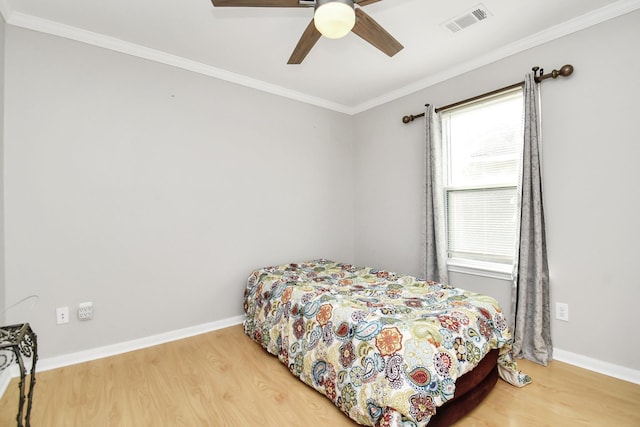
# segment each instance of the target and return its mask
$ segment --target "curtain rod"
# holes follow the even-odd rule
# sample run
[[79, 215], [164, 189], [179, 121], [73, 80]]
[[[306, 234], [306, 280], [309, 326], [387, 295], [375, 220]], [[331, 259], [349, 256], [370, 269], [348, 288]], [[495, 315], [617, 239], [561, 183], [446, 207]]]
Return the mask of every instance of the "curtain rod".
[[[555, 79], [559, 76], [567, 77], [573, 73], [574, 68], [571, 64], [564, 65], [560, 70], [553, 69], [551, 73], [545, 74], [543, 69], [537, 66], [533, 67], [532, 70], [535, 75], [535, 81], [539, 83], [546, 79], [551, 78]], [[438, 112], [453, 108], [458, 106], [464, 104], [511, 89], [524, 85], [524, 81], [522, 81], [508, 86], [485, 93], [435, 109], [436, 112]], [[425, 113], [424, 112], [416, 115], [409, 115], [402, 118], [403, 123], [407, 124], [420, 117], [424, 117]]]

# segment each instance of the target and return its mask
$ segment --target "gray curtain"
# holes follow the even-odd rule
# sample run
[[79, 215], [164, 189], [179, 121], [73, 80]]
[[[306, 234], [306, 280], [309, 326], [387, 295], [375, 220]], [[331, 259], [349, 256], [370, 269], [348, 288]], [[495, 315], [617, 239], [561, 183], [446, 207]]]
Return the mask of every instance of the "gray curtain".
[[519, 247], [517, 257], [515, 302], [515, 323], [513, 353], [516, 357], [525, 358], [546, 366], [552, 358], [552, 347], [550, 329], [549, 275], [548, 269], [542, 191], [542, 184], [539, 151], [539, 122], [537, 85], [532, 72], [525, 76], [524, 95], [525, 100], [524, 135], [524, 145], [522, 171]]
[[427, 105], [425, 113], [426, 131], [425, 157], [426, 171], [426, 193], [423, 218], [426, 222], [422, 238], [425, 257], [423, 277], [427, 280], [431, 280], [446, 284], [448, 283], [446, 238], [445, 233], [445, 220], [442, 178], [442, 152], [440, 119], [433, 106]]

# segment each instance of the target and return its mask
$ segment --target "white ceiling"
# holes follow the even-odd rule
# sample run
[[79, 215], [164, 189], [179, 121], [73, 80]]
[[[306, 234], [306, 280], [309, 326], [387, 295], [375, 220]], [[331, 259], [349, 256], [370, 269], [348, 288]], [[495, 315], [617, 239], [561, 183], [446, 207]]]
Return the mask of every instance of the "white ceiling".
[[[639, 8], [640, 0], [536, 0], [524, 1], [502, 0], [468, 0], [446, 1], [422, 0], [386, 0], [363, 7], [365, 11], [404, 45], [404, 49], [391, 59], [352, 33], [339, 41], [321, 38], [301, 65], [286, 65], [287, 61], [303, 31], [312, 18], [313, 8], [215, 8], [209, 0], [0, 0], [0, 10], [9, 24], [69, 38], [173, 65], [350, 114], [358, 112], [523, 50]], [[456, 33], [449, 32], [441, 25], [481, 3], [492, 13], [491, 17]], [[539, 64], [547, 67], [559, 67], [564, 64]]]

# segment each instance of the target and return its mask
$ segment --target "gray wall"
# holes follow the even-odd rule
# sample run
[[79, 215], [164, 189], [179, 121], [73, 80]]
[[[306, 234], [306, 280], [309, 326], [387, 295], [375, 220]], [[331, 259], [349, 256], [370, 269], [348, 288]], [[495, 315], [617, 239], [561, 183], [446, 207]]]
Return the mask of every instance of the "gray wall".
[[[425, 102], [442, 105], [521, 80], [533, 64], [551, 69], [570, 62], [577, 68], [572, 78], [542, 84], [543, 108], [545, 209], [547, 214], [552, 300], [569, 303], [571, 322], [552, 322], [554, 343], [557, 348], [638, 370], [639, 343], [624, 333], [632, 328], [640, 291], [632, 264], [637, 257], [639, 193], [632, 186], [640, 180], [635, 125], [638, 108], [640, 60], [635, 44], [640, 37], [640, 12], [635, 12], [530, 50], [352, 117], [339, 114], [149, 61], [10, 26], [0, 32], [5, 37], [4, 70], [4, 195], [5, 272], [0, 295], [8, 305], [34, 293], [40, 297], [38, 304], [22, 304], [7, 313], [6, 322], [31, 321], [39, 336], [43, 359], [241, 315], [243, 283], [251, 269], [267, 264], [322, 256], [414, 274], [421, 273], [420, 247], [423, 163], [423, 124], [402, 125], [401, 116], [421, 111]], [[453, 273], [454, 284], [495, 295], [501, 302], [510, 300], [506, 282]], [[73, 309], [88, 299], [95, 304], [95, 320], [79, 323]], [[55, 326], [55, 306], [71, 307], [71, 324]]]
[[[8, 25], [6, 33], [6, 118], [5, 141], [6, 299], [13, 302], [32, 294], [40, 295], [38, 305], [26, 304], [8, 313], [8, 322], [30, 321], [39, 336], [42, 359], [242, 315], [242, 297], [247, 275], [263, 265], [322, 257], [353, 261], [353, 217], [352, 118], [340, 114], [164, 65]], [[75, 313], [78, 303], [92, 300], [96, 317], [91, 322], [78, 322]], [[56, 326], [55, 307], [70, 306], [71, 324]]]
[[[422, 120], [408, 125], [401, 124], [402, 115], [422, 112], [425, 102], [440, 106], [519, 81], [532, 66], [539, 65], [549, 71], [568, 63], [575, 65], [575, 74], [568, 79], [544, 82], [542, 86], [543, 154], [543, 173], [552, 300], [569, 303], [569, 323], [552, 320], [553, 341], [556, 348], [633, 369], [640, 369], [640, 343], [629, 333], [635, 328], [640, 290], [635, 264], [640, 257], [638, 246], [640, 194], [636, 187], [640, 179], [640, 146], [637, 135], [640, 63], [638, 44], [640, 37], [640, 10], [631, 13], [529, 50], [358, 115], [355, 119], [356, 127], [355, 165], [356, 171], [355, 245], [356, 262], [416, 274], [421, 272], [420, 248], [424, 129]], [[495, 280], [492, 290], [486, 278], [479, 279], [463, 274], [453, 274], [452, 284], [469, 288], [480, 287], [502, 300], [509, 300], [508, 282]]]
[[5, 31], [6, 23], [0, 14], [0, 311], [0, 324], [5, 324], [5, 308], [7, 304], [6, 296], [5, 281], [4, 232], [4, 139], [4, 90], [5, 80], [4, 76], [5, 64]]

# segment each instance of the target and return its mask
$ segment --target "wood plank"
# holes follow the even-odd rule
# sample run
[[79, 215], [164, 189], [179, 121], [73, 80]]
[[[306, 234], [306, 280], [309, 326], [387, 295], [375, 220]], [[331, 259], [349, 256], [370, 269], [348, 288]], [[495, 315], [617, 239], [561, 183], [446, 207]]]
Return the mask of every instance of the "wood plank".
[[[84, 426], [135, 427], [156, 425], [189, 426], [254, 426], [329, 425], [333, 427], [353, 427], [358, 426], [340, 412], [330, 401], [298, 380], [280, 362], [243, 334], [241, 325], [158, 346], [37, 374], [32, 420], [32, 426]], [[640, 426], [640, 386], [555, 361], [546, 368], [527, 361], [519, 361], [520, 368], [532, 376], [534, 382], [521, 390], [500, 380], [492, 392], [478, 408], [457, 423], [456, 427], [516, 425], [520, 426], [609, 425], [619, 427]], [[14, 378], [0, 401], [0, 426], [16, 425], [15, 418], [18, 399], [17, 382]]]
[[403, 49], [403, 45], [401, 44], [377, 22], [361, 9], [357, 8], [355, 11], [356, 15], [356, 22], [352, 32], [354, 33], [375, 47], [391, 57]]
[[317, 30], [313, 18], [306, 28], [298, 42], [288, 61], [288, 64], [301, 64], [302, 62], [321, 37], [321, 33]]

